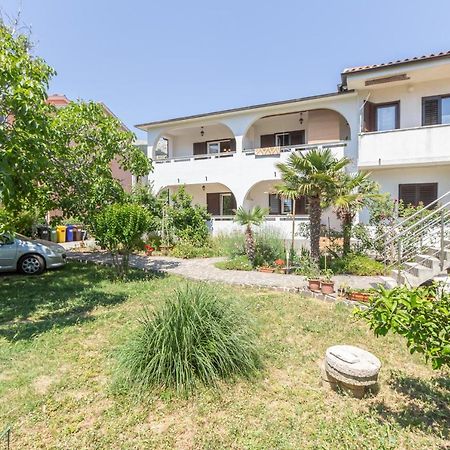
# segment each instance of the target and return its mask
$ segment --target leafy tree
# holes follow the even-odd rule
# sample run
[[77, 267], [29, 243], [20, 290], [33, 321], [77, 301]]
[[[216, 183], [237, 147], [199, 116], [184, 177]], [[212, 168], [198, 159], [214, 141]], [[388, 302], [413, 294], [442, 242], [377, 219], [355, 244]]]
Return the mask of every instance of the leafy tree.
[[8, 211], [21, 211], [29, 206], [41, 203], [43, 199], [43, 193], [39, 183], [48, 168], [48, 161], [44, 155], [48, 145], [48, 113], [51, 108], [45, 103], [48, 84], [51, 77], [55, 72], [40, 58], [30, 55], [30, 41], [26, 36], [18, 34], [0, 20], [0, 200]]
[[304, 195], [309, 197], [309, 204], [310, 233], [311, 251], [311, 256], [315, 262], [319, 262], [320, 254], [320, 228], [323, 202], [333, 196], [333, 191], [340, 172], [350, 163], [349, 159], [345, 157], [338, 159], [334, 157], [330, 149], [321, 150], [317, 149], [313, 149], [306, 153], [292, 153], [286, 163], [280, 163], [276, 165], [280, 171], [284, 183], [297, 190], [299, 195]]
[[369, 309], [355, 312], [357, 316], [364, 319], [377, 336], [385, 336], [389, 331], [404, 336], [407, 340], [407, 345], [411, 353], [422, 353], [427, 361], [431, 361], [433, 368], [437, 369], [444, 365], [450, 366], [450, 293], [439, 291], [443, 290], [435, 285], [430, 287], [420, 287], [413, 289], [399, 287], [389, 290], [382, 288], [373, 296]]
[[241, 205], [236, 212], [235, 221], [241, 225], [245, 226], [246, 250], [247, 255], [250, 261], [254, 264], [255, 260], [255, 241], [252, 228], [253, 225], [257, 226], [262, 224], [269, 210], [264, 209], [259, 206], [254, 206], [251, 210], [247, 211]]
[[192, 196], [188, 194], [182, 185], [171, 197], [171, 201], [167, 208], [167, 219], [177, 238], [186, 241], [203, 246], [209, 235], [209, 231], [206, 222], [210, 217], [205, 208], [201, 206], [192, 204]]
[[149, 212], [151, 219], [149, 230], [151, 232], [155, 232], [161, 230], [161, 221], [164, 207], [167, 203], [167, 194], [165, 191], [159, 195], [155, 195], [151, 186], [141, 183], [137, 183], [133, 188], [129, 196], [129, 200], [130, 202], [143, 207]]
[[352, 233], [352, 227], [353, 221], [357, 213], [365, 207], [370, 205], [373, 200], [380, 197], [378, 185], [370, 179], [370, 173], [357, 172], [356, 174], [349, 174], [343, 172], [339, 174], [332, 197], [329, 201], [336, 207], [336, 213], [342, 224], [343, 240], [343, 256], [347, 255], [350, 251], [350, 245]]
[[117, 119], [106, 112], [102, 105], [92, 102], [72, 102], [65, 107], [54, 111], [50, 118], [51, 148], [45, 155], [51, 164], [41, 181], [49, 199], [48, 207], [61, 209], [65, 215], [83, 217], [86, 221], [103, 205], [126, 201], [125, 193], [118, 180], [113, 177], [111, 169], [111, 161], [115, 159], [124, 170], [128, 170], [136, 176], [146, 175], [152, 167], [145, 155], [133, 145], [134, 135], [123, 127]]
[[129, 256], [134, 251], [142, 248], [142, 236], [148, 229], [151, 219], [149, 214], [146, 209], [138, 205], [126, 204], [115, 204], [106, 207], [95, 215], [93, 222], [93, 230], [97, 241], [102, 248], [106, 249], [112, 254], [113, 264], [117, 272], [118, 278], [125, 278], [128, 272], [129, 266]]

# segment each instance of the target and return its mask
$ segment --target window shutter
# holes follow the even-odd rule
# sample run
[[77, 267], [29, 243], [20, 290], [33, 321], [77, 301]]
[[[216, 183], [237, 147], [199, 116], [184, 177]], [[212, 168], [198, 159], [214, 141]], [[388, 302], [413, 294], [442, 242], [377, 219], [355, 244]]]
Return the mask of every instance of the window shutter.
[[206, 142], [200, 142], [198, 143], [194, 143], [193, 146], [193, 154], [195, 155], [206, 154], [207, 152], [207, 146]]
[[295, 214], [296, 215], [303, 215], [307, 214], [306, 207], [306, 198], [305, 196], [301, 196], [297, 198], [296, 197]]
[[208, 213], [214, 216], [215, 215], [220, 215], [220, 194], [218, 193], [208, 193], [207, 196], [207, 209]]
[[261, 135], [260, 140], [260, 144], [261, 148], [264, 148], [271, 147], [275, 146], [275, 136], [274, 134], [271, 134], [267, 135]]
[[367, 101], [364, 105], [364, 111], [363, 132], [370, 132], [375, 131], [375, 122], [376, 116], [375, 105], [371, 102]]
[[301, 145], [305, 144], [305, 131], [303, 130], [298, 130], [290, 132], [290, 135], [291, 145]]
[[269, 214], [272, 215], [277, 215], [281, 214], [281, 201], [277, 194], [269, 194]]
[[410, 204], [416, 206], [420, 203], [423, 203], [425, 207], [437, 199], [437, 183], [420, 183], [416, 184], [399, 184], [399, 199], [403, 201], [406, 206]]
[[430, 125], [440, 124], [439, 111], [439, 98], [423, 98], [422, 126]]
[[417, 197], [417, 185], [415, 184], [400, 184], [399, 187], [399, 200], [402, 200], [405, 205], [417, 205], [418, 202]]
[[419, 184], [418, 187], [418, 201], [423, 203], [425, 207], [437, 199], [437, 183], [427, 183], [425, 184]]

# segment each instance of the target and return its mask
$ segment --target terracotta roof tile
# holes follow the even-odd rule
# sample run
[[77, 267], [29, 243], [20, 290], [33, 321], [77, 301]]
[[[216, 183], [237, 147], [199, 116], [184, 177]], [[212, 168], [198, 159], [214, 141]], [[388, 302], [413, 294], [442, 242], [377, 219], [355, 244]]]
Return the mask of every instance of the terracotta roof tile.
[[343, 70], [342, 74], [348, 74], [363, 71], [381, 68], [403, 64], [417, 61], [421, 61], [440, 58], [446, 57], [450, 57], [450, 50], [445, 52], [433, 53], [432, 54], [413, 57], [400, 60], [392, 61], [384, 63], [362, 66], [347, 68]]

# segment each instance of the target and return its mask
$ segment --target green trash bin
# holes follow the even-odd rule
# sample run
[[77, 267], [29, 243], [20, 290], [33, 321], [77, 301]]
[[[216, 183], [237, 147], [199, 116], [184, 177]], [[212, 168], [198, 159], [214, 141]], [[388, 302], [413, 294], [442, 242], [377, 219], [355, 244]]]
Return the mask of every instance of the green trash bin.
[[54, 229], [52, 228], [50, 232], [51, 241], [53, 242], [57, 242], [57, 233], [56, 229]]

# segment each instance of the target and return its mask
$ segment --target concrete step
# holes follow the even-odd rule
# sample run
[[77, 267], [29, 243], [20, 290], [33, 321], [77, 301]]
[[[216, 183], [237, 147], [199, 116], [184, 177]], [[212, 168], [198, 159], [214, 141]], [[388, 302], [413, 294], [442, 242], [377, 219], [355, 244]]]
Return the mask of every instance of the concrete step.
[[435, 274], [433, 270], [433, 269], [418, 263], [414, 262], [408, 262], [403, 264], [403, 266], [406, 272], [413, 275], [418, 278], [426, 280], [430, 278]]
[[433, 270], [433, 272], [438, 272], [440, 269], [440, 262], [439, 258], [432, 256], [424, 254], [418, 254], [420, 255], [416, 255], [415, 259], [414, 263], [415, 262], [422, 265], [427, 267]]
[[[431, 255], [435, 257], [439, 257], [440, 251], [441, 250], [437, 247], [429, 247], [424, 249], [423, 253], [428, 254], [426, 255]], [[444, 258], [446, 261], [450, 261], [450, 250], [449, 248], [445, 248], [444, 251]]]
[[391, 275], [394, 280], [396, 280], [398, 285], [404, 285], [412, 287], [420, 286], [419, 285], [424, 282], [422, 281], [417, 277], [410, 273], [401, 270], [399, 277], [398, 275], [398, 271], [399, 270], [395, 269], [391, 271]]

